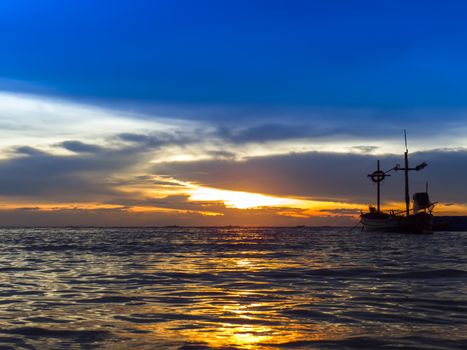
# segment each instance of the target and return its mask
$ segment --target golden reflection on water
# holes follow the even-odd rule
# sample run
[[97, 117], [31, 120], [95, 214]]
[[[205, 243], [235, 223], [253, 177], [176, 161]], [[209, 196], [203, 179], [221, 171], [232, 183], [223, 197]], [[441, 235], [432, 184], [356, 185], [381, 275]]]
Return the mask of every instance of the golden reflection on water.
[[[232, 347], [243, 349], [274, 349], [280, 344], [302, 341], [332, 340], [350, 333], [349, 326], [301, 322], [287, 317], [283, 312], [304, 304], [309, 305], [320, 300], [307, 293], [301, 294], [288, 294], [292, 287], [287, 284], [272, 286], [266, 281], [248, 279], [248, 287], [236, 285], [247, 282], [238, 277], [230, 286], [224, 287], [202, 284], [184, 285], [183, 292], [192, 292], [196, 301], [191, 304], [153, 304], [138, 310], [138, 314], [157, 315], [178, 315], [176, 319], [148, 324], [138, 324], [136, 328], [150, 333], [143, 335], [160, 339], [175, 339], [192, 344], [206, 345], [213, 348]], [[243, 251], [208, 257], [204, 255], [198, 259], [195, 253], [186, 257], [181, 265], [179, 255], [177, 263], [169, 260], [153, 264], [149, 260], [146, 267], [152, 273], [156, 273], [162, 269], [173, 272], [184, 272], [188, 274], [205, 273], [217, 274], [224, 273], [246, 273], [264, 270], [271, 271], [303, 266], [301, 262], [259, 256], [260, 251]], [[311, 265], [322, 265], [315, 262]], [[298, 286], [292, 286], [296, 290]]]
[[[451, 342], [451, 348], [460, 348], [467, 332], [462, 311], [454, 305], [466, 294], [461, 281], [462, 266], [458, 262], [446, 264], [442, 260], [430, 259], [442, 250], [441, 259], [447, 259], [464, 252], [451, 243], [460, 236], [446, 233], [451, 240], [444, 244], [446, 236], [424, 248], [423, 254], [431, 256], [406, 270], [413, 262], [406, 240], [420, 245], [419, 237], [387, 238], [385, 260], [378, 242], [360, 239], [361, 235], [333, 235], [331, 230], [317, 236], [279, 235], [267, 228], [261, 236], [255, 227], [231, 234], [220, 229], [206, 232], [202, 229], [192, 229], [192, 235], [183, 232], [151, 235], [146, 240], [130, 232], [123, 237], [112, 230], [102, 236], [96, 229], [80, 231], [73, 229], [67, 234], [48, 228], [5, 232], [1, 257], [0, 292], [2, 298], [0, 308], [1, 347], [4, 340], [40, 349], [67, 349], [71, 347], [113, 349], [179, 349], [186, 345], [193, 350], [204, 345], [214, 349], [226, 348], [249, 349], [305, 348], [322, 345], [307, 342], [332, 341], [335, 348], [360, 345], [371, 347], [371, 340], [390, 346], [397, 340], [403, 346], [425, 348]], [[418, 272], [425, 268], [435, 269], [436, 279], [397, 277], [400, 272]], [[453, 275], [451, 286], [441, 285], [438, 276]], [[389, 260], [393, 268], [386, 270], [380, 266]]]
[[[234, 271], [243, 272], [255, 272], [263, 270], [271, 271], [289, 268], [302, 268], [305, 266], [318, 269], [323, 268], [332, 268], [334, 265], [328, 262], [324, 263], [318, 260], [314, 261], [307, 261], [299, 257], [294, 257], [293, 261], [289, 261], [285, 262], [283, 259], [266, 256], [262, 257], [261, 251], [250, 251], [246, 252], [225, 252], [222, 257], [216, 256], [197, 255], [196, 253], [189, 253], [184, 256], [181, 255], [171, 258], [155, 261], [149, 257], [146, 261], [145, 272], [154, 273], [165, 271], [191, 273], [209, 273], [230, 272]], [[185, 258], [184, 262], [180, 264], [180, 258]]]
[[[139, 329], [150, 332], [154, 337], [168, 339], [179, 339], [192, 344], [202, 344], [213, 348], [232, 347], [243, 349], [272, 349], [281, 344], [300, 341], [314, 341], [335, 339], [349, 332], [348, 327], [332, 325], [288, 323], [291, 321], [278, 316], [274, 311], [257, 311], [273, 303], [254, 303], [247, 305], [237, 304], [218, 305], [216, 310], [205, 310], [210, 313], [227, 314], [232, 314], [236, 317], [230, 317], [228, 321], [223, 321], [221, 316], [219, 322], [201, 321], [195, 326], [187, 326], [186, 321], [177, 321], [140, 325]], [[156, 311], [152, 309], [146, 311], [150, 313]]]

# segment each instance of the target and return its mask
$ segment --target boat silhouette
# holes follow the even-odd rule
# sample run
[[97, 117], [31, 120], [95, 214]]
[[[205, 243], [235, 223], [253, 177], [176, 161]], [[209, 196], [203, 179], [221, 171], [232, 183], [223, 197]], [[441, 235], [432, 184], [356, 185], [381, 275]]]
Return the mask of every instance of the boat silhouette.
[[[369, 231], [393, 232], [408, 233], [433, 233], [433, 216], [432, 212], [435, 204], [431, 202], [428, 193], [428, 183], [425, 192], [421, 192], [413, 194], [413, 205], [410, 209], [409, 178], [409, 171], [419, 171], [423, 169], [427, 166], [426, 161], [412, 168], [409, 165], [406, 131], [404, 129], [405, 145], [406, 149], [404, 155], [404, 166], [402, 167], [398, 164], [390, 170], [386, 171], [381, 170], [379, 159], [377, 162], [377, 170], [367, 176], [377, 184], [377, 207], [369, 206], [369, 212], [361, 212], [360, 221], [363, 226], [362, 230]], [[384, 179], [389, 176], [391, 171], [404, 171], [405, 201], [405, 210], [384, 212], [381, 209], [381, 184]]]

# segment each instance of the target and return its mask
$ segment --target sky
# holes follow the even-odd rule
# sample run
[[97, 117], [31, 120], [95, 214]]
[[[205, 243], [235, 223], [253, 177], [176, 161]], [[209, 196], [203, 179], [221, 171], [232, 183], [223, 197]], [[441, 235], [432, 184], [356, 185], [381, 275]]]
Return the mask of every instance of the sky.
[[[366, 175], [374, 170], [378, 158], [386, 171], [403, 161], [404, 144], [403, 129], [407, 130], [412, 165], [426, 160], [430, 166], [411, 177], [411, 191], [423, 191], [428, 181], [432, 200], [439, 202], [435, 211], [441, 215], [467, 215], [467, 26], [465, 19], [467, 4], [462, 1], [270, 1], [92, 0], [2, 0], [0, 8], [0, 225], [103, 225], [107, 226], [146, 225], [354, 225], [360, 211], [375, 201], [375, 188]], [[384, 208], [403, 208], [403, 175], [395, 172], [383, 183]]]

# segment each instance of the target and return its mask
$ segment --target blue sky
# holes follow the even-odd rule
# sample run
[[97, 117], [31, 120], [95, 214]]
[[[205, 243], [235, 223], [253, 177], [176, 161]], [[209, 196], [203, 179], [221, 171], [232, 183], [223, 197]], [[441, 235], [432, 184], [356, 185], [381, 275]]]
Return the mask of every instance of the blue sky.
[[62, 95], [105, 100], [123, 99], [156, 103], [221, 104], [246, 104], [298, 106], [346, 106], [392, 108], [465, 107], [467, 64], [465, 12], [467, 5], [461, 1], [205, 1], [39, 1], [5, 0], [0, 3], [0, 37], [2, 48], [0, 63], [2, 77], [36, 85]]
[[[104, 224], [350, 224], [356, 213], [374, 199], [374, 190], [365, 177], [379, 158], [388, 169], [395, 165], [403, 151], [402, 130], [407, 128], [414, 161], [426, 160], [431, 164], [419, 179], [413, 179], [413, 189], [423, 188], [425, 181], [433, 181], [433, 194], [446, 214], [467, 213], [464, 178], [467, 172], [467, 79], [467, 3], [460, 1], [140, 1], [2, 0], [0, 6], [0, 219], [7, 224], [71, 224], [75, 223]], [[399, 206], [401, 178], [393, 177], [386, 185], [385, 199], [389, 207]]]

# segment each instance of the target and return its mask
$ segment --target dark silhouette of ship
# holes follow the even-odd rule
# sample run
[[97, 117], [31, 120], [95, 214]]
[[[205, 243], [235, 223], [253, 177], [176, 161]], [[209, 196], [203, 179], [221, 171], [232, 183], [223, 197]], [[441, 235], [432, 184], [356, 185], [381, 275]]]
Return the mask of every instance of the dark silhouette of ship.
[[[409, 171], [419, 171], [423, 169], [427, 166], [426, 161], [414, 167], [409, 167], [406, 131], [404, 131], [405, 141], [404, 166], [397, 165], [388, 171], [384, 171], [380, 169], [380, 160], [377, 161], [377, 170], [367, 176], [377, 184], [377, 207], [370, 206], [367, 213], [361, 213], [360, 218], [363, 226], [363, 230], [368, 231], [396, 232], [407, 233], [433, 233], [433, 217], [432, 213], [435, 203], [431, 203], [428, 194], [428, 184], [425, 192], [415, 193], [413, 196], [413, 205], [410, 209], [409, 180]], [[384, 212], [381, 209], [381, 194], [380, 189], [382, 181], [389, 176], [391, 171], [403, 171], [405, 182], [405, 210]]]

